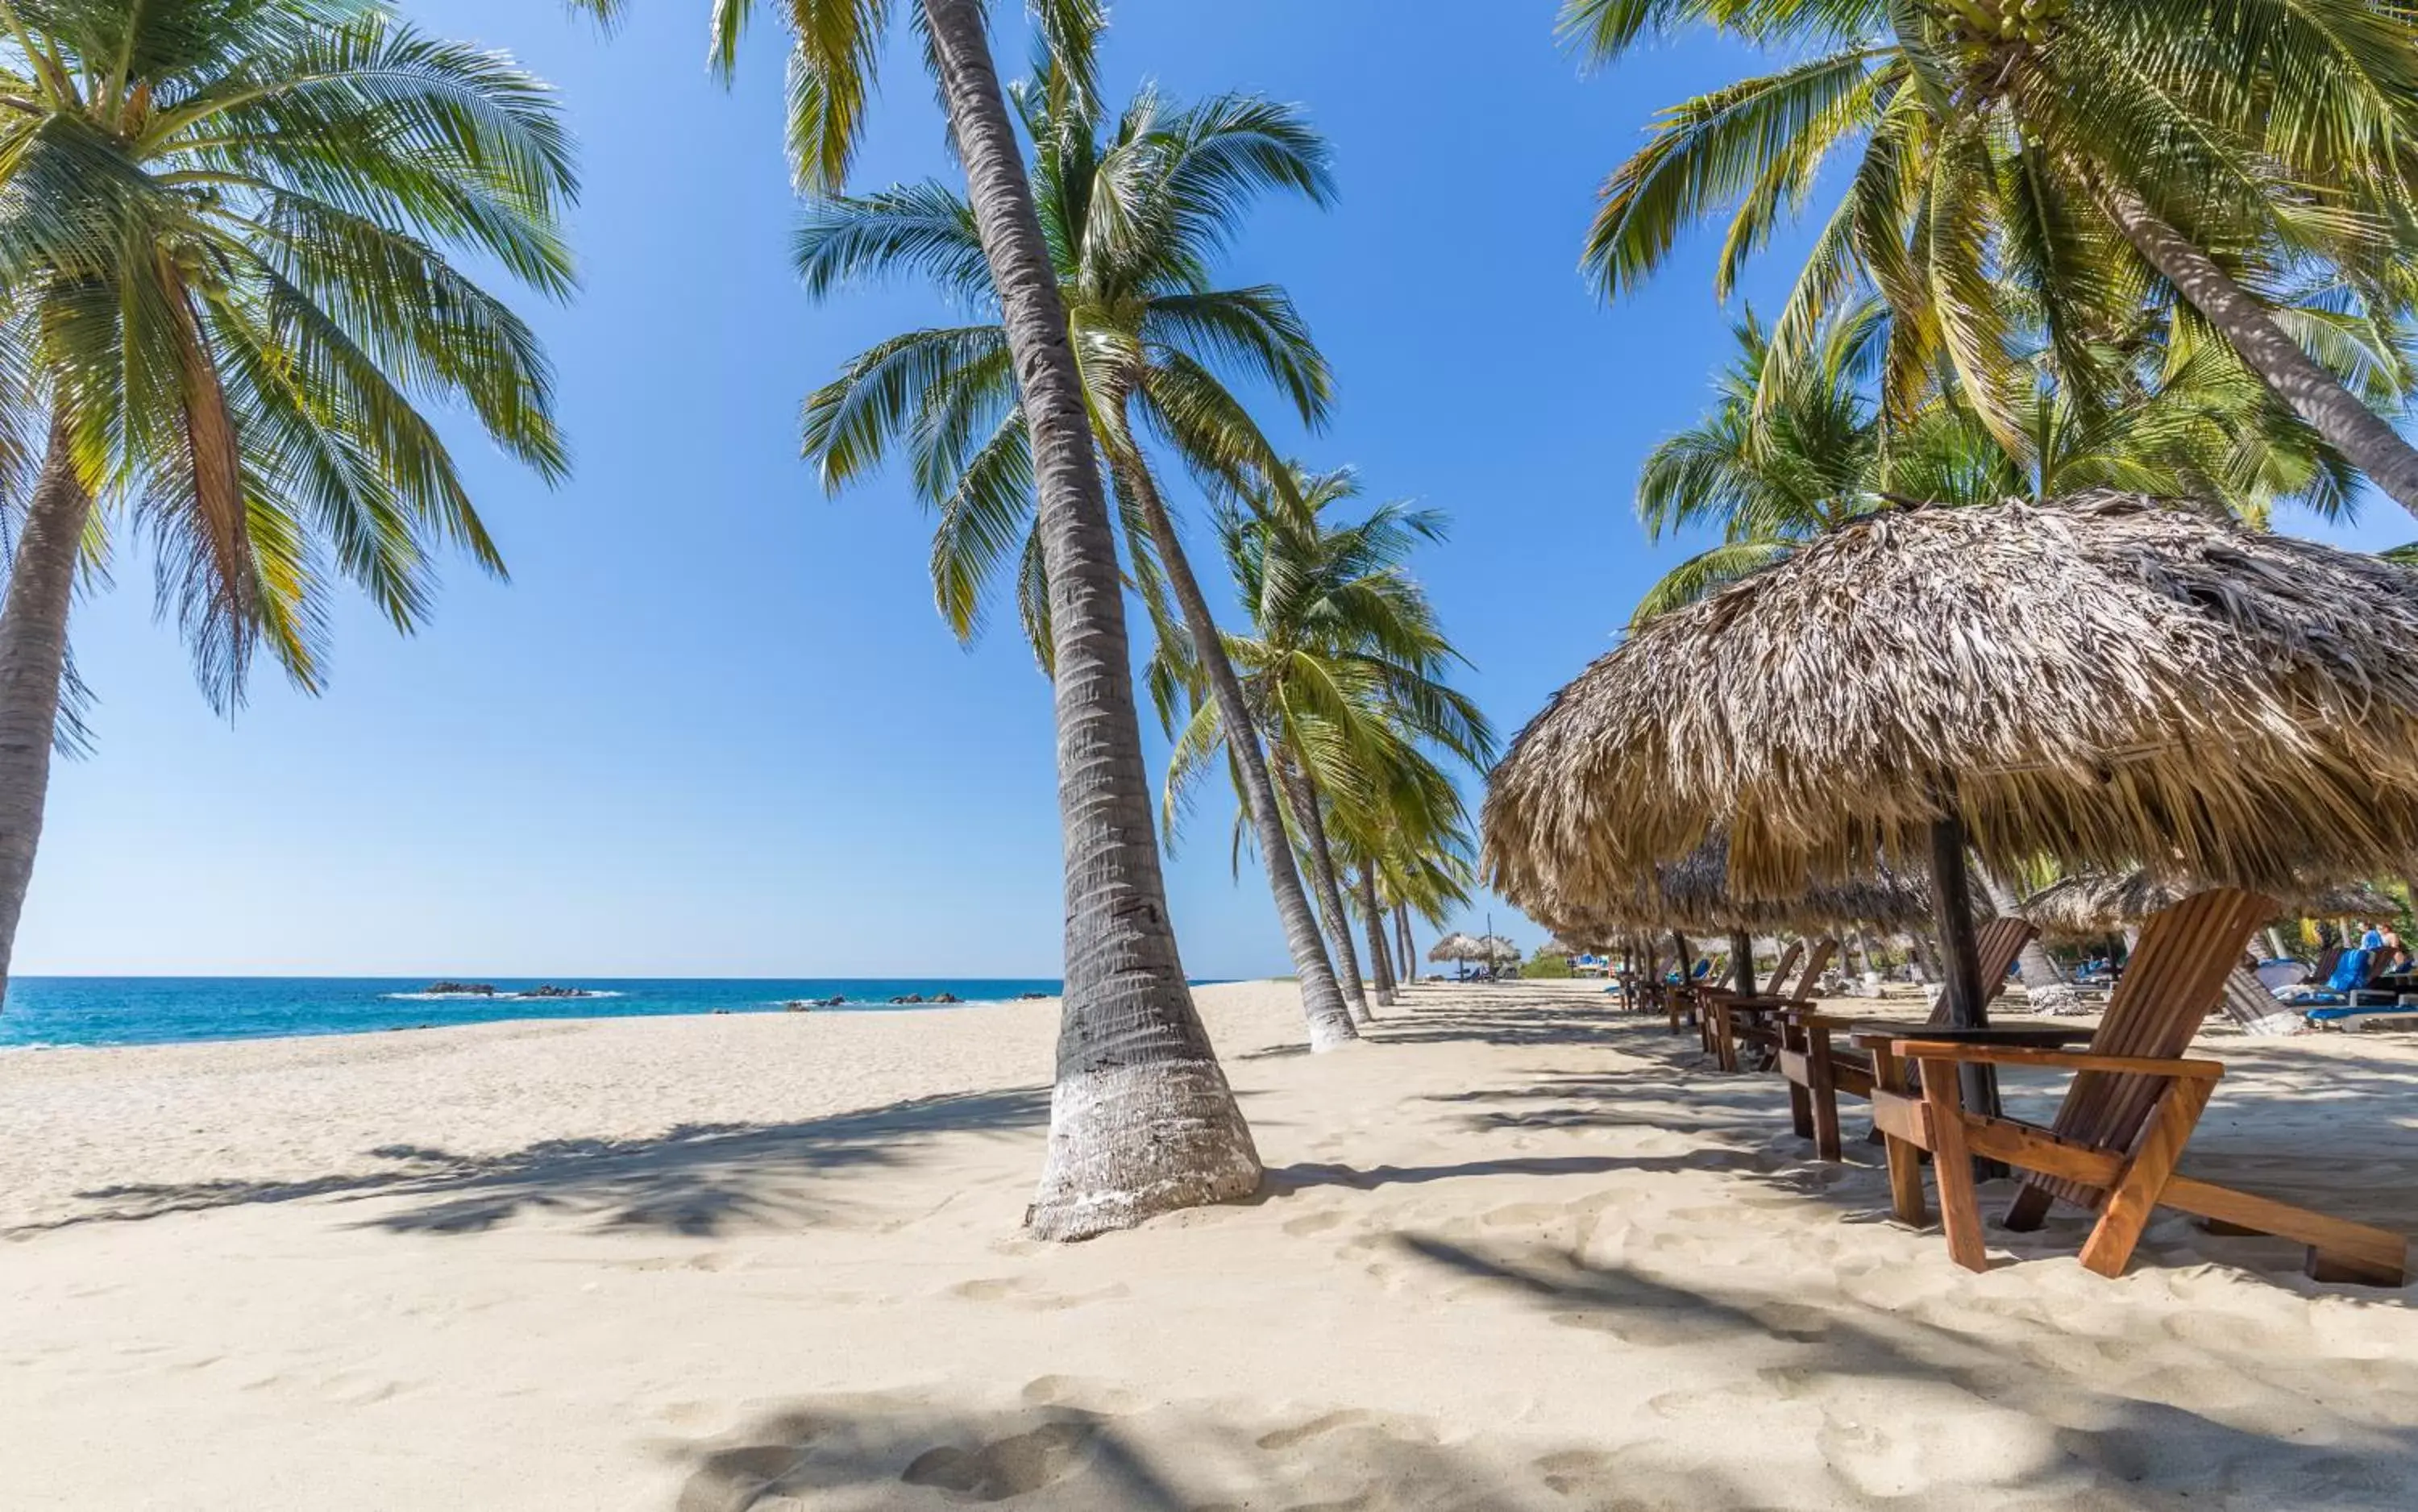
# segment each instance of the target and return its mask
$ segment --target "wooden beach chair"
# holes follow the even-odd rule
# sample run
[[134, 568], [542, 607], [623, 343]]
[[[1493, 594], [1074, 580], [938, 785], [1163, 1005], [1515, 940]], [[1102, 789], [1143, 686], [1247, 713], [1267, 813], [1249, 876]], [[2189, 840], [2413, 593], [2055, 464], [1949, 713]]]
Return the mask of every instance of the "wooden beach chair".
[[[2229, 888], [2196, 893], [2149, 919], [2105, 1016], [2084, 1052], [1989, 1043], [1987, 1031], [1927, 1038], [1921, 1033], [1858, 1033], [1875, 1061], [1875, 1117], [1886, 1138], [1894, 1209], [1908, 1223], [1925, 1221], [1921, 1155], [1930, 1152], [1950, 1256], [1968, 1270], [1984, 1270], [1987, 1260], [1971, 1157], [1997, 1159], [2022, 1172], [2023, 1184], [2004, 1221], [2012, 1230], [2035, 1229], [2057, 1200], [2100, 1214], [2080, 1256], [2085, 1268], [2112, 1277], [2123, 1272], [2156, 1206], [2169, 1206], [2211, 1221], [2212, 1232], [2275, 1234], [2308, 1246], [2307, 1273], [2316, 1279], [2398, 1287], [2406, 1283], [2408, 1245], [2404, 1236], [2180, 1174], [2177, 1165], [2224, 1068], [2216, 1061], [2180, 1059], [2211, 1010], [2252, 933], [2279, 909], [2270, 897]], [[1957, 1071], [1967, 1063], [2075, 1072], [2058, 1113], [2048, 1126], [1977, 1113], [1965, 1106]], [[1919, 1095], [1906, 1075], [1920, 1067]]]
[[[1738, 978], [1734, 974], [1732, 985], [1706, 990], [1700, 1002], [1699, 1029], [1703, 1046], [1706, 1052], [1723, 1060], [1724, 1069], [1735, 1069], [1734, 1057], [1722, 1057], [1720, 1049], [1722, 1034], [1727, 1032], [1726, 1005], [1743, 1000], [1748, 996], [1736, 985]], [[1783, 995], [1785, 980], [1804, 950], [1803, 941], [1790, 941], [1768, 979], [1775, 995]]]
[[[1833, 1161], [1843, 1158], [1838, 1100], [1841, 1094], [1869, 1100], [1874, 1087], [1873, 1057], [1837, 1041], [1859, 1031], [1888, 1031], [1893, 1026], [1820, 1013], [1805, 1004], [1785, 1011], [1779, 1028], [1776, 1065], [1789, 1084], [1792, 1119], [1797, 1134], [1814, 1141], [1817, 1158]], [[1976, 937], [1984, 1006], [1997, 1000], [2022, 949], [2039, 935], [2039, 927], [2021, 918], [2002, 915], [1984, 924]], [[1924, 1026], [1937, 1029], [1946, 1026], [1949, 1003], [1944, 990]], [[2078, 1025], [2048, 1032], [2057, 1041], [2080, 1042], [2093, 1031]]]
[[1679, 982], [1664, 984], [1664, 1002], [1671, 1032], [1677, 1033], [1683, 1027], [1698, 1023], [1700, 996], [1706, 990], [1703, 981], [1710, 967], [1709, 957], [1698, 957], [1691, 970], [1683, 970]]
[[1707, 1048], [1724, 1071], [1737, 1072], [1741, 1068], [1740, 1045], [1752, 1046], [1757, 1052], [1756, 1070], [1768, 1069], [1780, 1046], [1780, 1034], [1772, 1020], [1776, 1015], [1811, 1006], [1815, 987], [1839, 948], [1838, 940], [1826, 938], [1816, 942], [1794, 987], [1787, 982], [1786, 968], [1795, 963], [1795, 948], [1771, 979], [1772, 992], [1749, 997], [1735, 995], [1712, 1000], [1706, 1007]]

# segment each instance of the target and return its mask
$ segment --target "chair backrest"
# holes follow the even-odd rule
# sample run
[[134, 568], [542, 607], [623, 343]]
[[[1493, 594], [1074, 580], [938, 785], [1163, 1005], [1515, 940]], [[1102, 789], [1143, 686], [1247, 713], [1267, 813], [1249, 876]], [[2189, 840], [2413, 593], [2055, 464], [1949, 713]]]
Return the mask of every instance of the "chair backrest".
[[1702, 980], [1709, 973], [1711, 967], [1710, 957], [1699, 957], [1690, 976], [1694, 980]]
[[[1978, 931], [1977, 943], [1982, 1004], [1986, 1006], [2003, 992], [2008, 975], [2023, 947], [2039, 935], [2038, 926], [2026, 920], [2009, 915], [1992, 919]], [[1943, 989], [1925, 1022], [1930, 1027], [1948, 1027], [1950, 1009], [1948, 995]]]
[[1769, 989], [1773, 995], [1784, 995], [1786, 979], [1803, 952], [1804, 946], [1801, 940], [1789, 942], [1768, 979]]
[[2020, 917], [2003, 916], [1989, 921], [1979, 932], [1977, 952], [1981, 968], [1982, 1000], [1986, 1004], [2001, 994], [2023, 949], [2041, 933], [2037, 925]]
[[1782, 994], [1795, 1000], [1809, 1000], [1814, 998], [1816, 986], [1840, 947], [1838, 939], [1826, 938], [1817, 941], [1809, 956], [1795, 991]]
[[2326, 947], [2319, 953], [2305, 980], [2321, 985], [2330, 980], [2344, 953], [2342, 946], [2334, 945]]
[[[2181, 1057], [2221, 1000], [2226, 980], [2255, 931], [2281, 909], [2275, 900], [2245, 890], [2221, 889], [2196, 893], [2150, 917], [2089, 1047], [2095, 1054], [2169, 1059]], [[2117, 1073], [2081, 1072], [2074, 1078], [2052, 1127], [2056, 1134], [2104, 1148], [2130, 1149], [2164, 1085], [2160, 1078]], [[2034, 1183], [2080, 1206], [2095, 1205], [2097, 1194], [2071, 1184], [2034, 1178]]]

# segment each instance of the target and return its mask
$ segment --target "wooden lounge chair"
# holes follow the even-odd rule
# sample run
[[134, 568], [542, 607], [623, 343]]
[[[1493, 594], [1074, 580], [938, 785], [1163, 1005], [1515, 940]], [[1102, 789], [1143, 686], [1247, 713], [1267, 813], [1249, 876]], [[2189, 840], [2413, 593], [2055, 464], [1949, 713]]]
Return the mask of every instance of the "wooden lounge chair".
[[1752, 1046], [1757, 1052], [1756, 1070], [1768, 1069], [1781, 1046], [1780, 1032], [1771, 1021], [1779, 1014], [1811, 1007], [1815, 986], [1839, 948], [1838, 940], [1827, 938], [1817, 942], [1794, 987], [1788, 984], [1784, 970], [1794, 962], [1794, 951], [1771, 979], [1772, 992], [1748, 997], [1735, 994], [1707, 1002], [1707, 1048], [1724, 1071], [1737, 1072], [1741, 1068], [1740, 1045]]
[[[1920, 1155], [1930, 1153], [1951, 1258], [1977, 1272], [1988, 1265], [1970, 1159], [1978, 1155], [2004, 1162], [2023, 1172], [2023, 1186], [2003, 1221], [2017, 1231], [2038, 1228], [2053, 1201], [2065, 1201], [2100, 1214], [2080, 1256], [2085, 1268], [2110, 1277], [2122, 1273], [2156, 1206], [2169, 1206], [2212, 1221], [2213, 1231], [2279, 1235], [2308, 1245], [2308, 1274], [2316, 1279], [2398, 1287], [2406, 1283], [2408, 1245], [2404, 1236], [2181, 1175], [2177, 1164], [2224, 1068], [2216, 1061], [2180, 1059], [2221, 996], [2223, 985], [2254, 931], [2279, 909], [2274, 900], [2241, 890], [2215, 890], [2184, 899], [2150, 919], [2104, 1020], [2084, 1052], [1987, 1043], [1985, 1031], [1955, 1038], [1859, 1033], [1856, 1039], [1875, 1056], [1875, 1115], [1887, 1138], [1893, 1204], [1900, 1218], [1919, 1225], [1924, 1218]], [[1967, 1063], [2076, 1072], [2054, 1123], [2045, 1126], [1976, 1113], [1965, 1106], [1956, 1070]], [[1921, 1092], [1910, 1092], [1906, 1071], [1921, 1067]]]
[[[1789, 1083], [1793, 1121], [1798, 1134], [1815, 1142], [1817, 1158], [1834, 1161], [1843, 1157], [1837, 1098], [1842, 1094], [1869, 1100], [1875, 1081], [1872, 1056], [1836, 1043], [1838, 1039], [1860, 1030], [1888, 1030], [1892, 1026], [1818, 1013], [1806, 1006], [1786, 1011], [1779, 1033], [1778, 1068]], [[1977, 937], [1984, 1006], [2003, 993], [2008, 975], [2024, 947], [2039, 935], [2037, 926], [2018, 917], [2001, 916], [1983, 924]], [[2093, 1031], [2082, 1026], [2048, 1031], [2057, 1042], [2080, 1042]], [[1949, 1004], [1944, 991], [1925, 1024], [1931, 1028], [1945, 1027]]]
[[[1708, 988], [1701, 995], [1699, 1023], [1701, 1039], [1706, 1052], [1722, 1060], [1725, 1069], [1735, 1069], [1734, 1056], [1722, 1056], [1720, 1036], [1728, 1030], [1725, 1005], [1741, 1000], [1749, 996], [1737, 985], [1737, 977], [1734, 976], [1732, 985], [1718, 988]], [[1785, 980], [1804, 950], [1803, 941], [1790, 941], [1768, 979], [1774, 995], [1783, 995]]]

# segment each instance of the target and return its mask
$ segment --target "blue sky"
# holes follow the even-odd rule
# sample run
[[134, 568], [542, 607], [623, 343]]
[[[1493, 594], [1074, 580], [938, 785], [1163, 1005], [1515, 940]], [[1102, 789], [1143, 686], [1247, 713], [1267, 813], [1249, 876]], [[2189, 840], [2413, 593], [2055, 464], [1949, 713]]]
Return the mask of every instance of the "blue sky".
[[[15, 968], [21, 973], [1056, 974], [1060, 879], [1048, 693], [1011, 625], [965, 652], [930, 607], [924, 518], [896, 479], [828, 501], [797, 455], [797, 402], [860, 346], [942, 313], [919, 289], [877, 289], [810, 306], [786, 264], [797, 210], [780, 152], [779, 62], [769, 29], [730, 92], [703, 69], [705, 0], [648, 0], [606, 40], [542, 0], [413, 0], [406, 8], [431, 30], [509, 48], [559, 85], [583, 145], [582, 296], [532, 313], [558, 363], [577, 473], [551, 493], [454, 425], [482, 507], [513, 570], [509, 587], [454, 569], [432, 626], [406, 640], [351, 602], [339, 620], [330, 688], [311, 700], [268, 677], [232, 725], [210, 714], [172, 631], [152, 621], [147, 563], [121, 559], [116, 590], [79, 608], [74, 642], [99, 702], [97, 755], [60, 766]], [[1657, 107], [1731, 74], [1738, 58], [1710, 43], [1680, 44], [1589, 79], [1553, 42], [1553, 0], [1122, 0], [1106, 72], [1119, 93], [1148, 77], [1184, 97], [1237, 87], [1304, 104], [1335, 143], [1343, 198], [1332, 212], [1272, 206], [1231, 261], [1232, 280], [1288, 283], [1339, 372], [1337, 422], [1296, 446], [1313, 463], [1359, 465], [1375, 495], [1414, 496], [1453, 516], [1454, 541], [1416, 564], [1475, 668], [1464, 680], [1507, 736], [1596, 653], [1677, 548], [1648, 548], [1630, 513], [1631, 480], [1646, 449], [1701, 413], [1729, 341], [1699, 247], [1637, 299], [1602, 309], [1574, 271], [1595, 189]], [[1192, 972], [1233, 977], [1289, 969], [1262, 884], [1229, 873], [1226, 814], [1204, 806], [1170, 866], [1171, 900]], [[939, 115], [901, 34], [856, 181], [862, 187], [948, 172]], [[2372, 548], [2418, 535], [2388, 504], [2357, 528], [2322, 534]], [[1780, 247], [1753, 282], [1768, 295], [1788, 266]]]

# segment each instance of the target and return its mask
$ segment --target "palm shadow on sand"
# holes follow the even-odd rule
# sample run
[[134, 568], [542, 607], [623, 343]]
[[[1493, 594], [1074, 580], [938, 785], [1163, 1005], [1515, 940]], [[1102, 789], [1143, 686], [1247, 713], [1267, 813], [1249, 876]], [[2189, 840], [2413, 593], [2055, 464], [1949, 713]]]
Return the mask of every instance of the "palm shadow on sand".
[[367, 1226], [398, 1232], [467, 1233], [490, 1229], [523, 1212], [545, 1208], [592, 1215], [602, 1227], [710, 1236], [739, 1226], [817, 1222], [835, 1199], [821, 1179], [849, 1171], [911, 1166], [935, 1138], [956, 1134], [1020, 1134], [1046, 1126], [1050, 1101], [1045, 1087], [923, 1097], [792, 1123], [681, 1125], [656, 1137], [628, 1139], [551, 1139], [497, 1155], [464, 1155], [421, 1146], [392, 1143], [367, 1153], [384, 1168], [295, 1180], [123, 1184], [77, 1193], [96, 1207], [65, 1218], [8, 1230], [19, 1235], [97, 1222], [140, 1221], [174, 1213], [325, 1198], [337, 1200], [400, 1199], [404, 1205], [367, 1221]]

